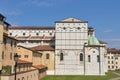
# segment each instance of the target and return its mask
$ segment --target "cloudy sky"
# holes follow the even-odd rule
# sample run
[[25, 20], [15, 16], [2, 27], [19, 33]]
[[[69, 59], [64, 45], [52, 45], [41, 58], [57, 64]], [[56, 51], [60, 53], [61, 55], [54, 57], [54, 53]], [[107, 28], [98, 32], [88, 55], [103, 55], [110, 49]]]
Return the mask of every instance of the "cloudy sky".
[[52, 26], [54, 25], [54, 21], [63, 19], [69, 17], [75, 17], [89, 22], [89, 26], [91, 26], [95, 28], [96, 37], [99, 39], [104, 41], [108, 43], [108, 47], [112, 47], [119, 48], [120, 50], [120, 0], [1, 0], [0, 3], [0, 13], [1, 13], [7, 17], [7, 21], [12, 25], [23, 26]]

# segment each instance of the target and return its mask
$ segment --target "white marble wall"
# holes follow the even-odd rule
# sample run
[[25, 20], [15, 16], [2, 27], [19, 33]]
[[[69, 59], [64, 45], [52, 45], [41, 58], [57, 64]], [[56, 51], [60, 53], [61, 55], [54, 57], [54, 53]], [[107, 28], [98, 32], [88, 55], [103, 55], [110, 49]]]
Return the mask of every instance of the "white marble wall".
[[[84, 66], [83, 62], [84, 61], [80, 62], [80, 53], [83, 53], [83, 46], [86, 41], [87, 43], [88, 36], [88, 32], [87, 34], [88, 30], [87, 32], [88, 27], [87, 23], [56, 23], [56, 33], [55, 37], [56, 35], [55, 44], [56, 48], [55, 55], [56, 53], [55, 62], [56, 62], [55, 67], [55, 73], [58, 75], [81, 75], [79, 74], [83, 75], [84, 73]], [[64, 55], [64, 60], [62, 61], [60, 61], [60, 53], [63, 53]]]

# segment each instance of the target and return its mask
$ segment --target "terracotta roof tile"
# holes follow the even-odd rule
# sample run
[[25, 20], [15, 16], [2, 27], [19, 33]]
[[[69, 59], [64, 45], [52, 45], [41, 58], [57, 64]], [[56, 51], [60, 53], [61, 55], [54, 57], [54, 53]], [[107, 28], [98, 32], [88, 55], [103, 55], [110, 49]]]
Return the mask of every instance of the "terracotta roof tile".
[[108, 48], [107, 51], [110, 52], [117, 53], [115, 52], [120, 53], [120, 49], [112, 48]]
[[17, 40], [16, 41], [18, 40], [13, 37], [8, 36], [8, 34], [4, 33], [3, 32], [3, 36], [9, 38], [13, 40]]
[[41, 64], [39, 65], [31, 65], [35, 68], [42, 69], [43, 68], [47, 68], [47, 66]]
[[30, 48], [30, 49], [38, 51], [54, 51], [55, 49], [55, 47], [54, 46], [44, 45], [40, 45], [35, 47]]
[[25, 63], [29, 64], [32, 64], [32, 62], [27, 61], [19, 59], [17, 63], [20, 64], [27, 64]]

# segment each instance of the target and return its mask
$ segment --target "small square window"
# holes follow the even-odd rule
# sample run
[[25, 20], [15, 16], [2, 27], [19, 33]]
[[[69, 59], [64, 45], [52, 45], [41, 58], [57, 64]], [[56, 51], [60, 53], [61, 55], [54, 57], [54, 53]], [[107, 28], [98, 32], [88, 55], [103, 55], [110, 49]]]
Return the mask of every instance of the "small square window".
[[40, 33], [36, 33], [37, 37], [39, 34]]
[[92, 52], [95, 53], [95, 51]]
[[28, 55], [24, 55], [24, 58], [28, 58]]
[[8, 34], [11, 35], [12, 35], [12, 33]]
[[49, 35], [52, 35], [52, 33], [49, 33]]
[[25, 35], [25, 33], [22, 34]]

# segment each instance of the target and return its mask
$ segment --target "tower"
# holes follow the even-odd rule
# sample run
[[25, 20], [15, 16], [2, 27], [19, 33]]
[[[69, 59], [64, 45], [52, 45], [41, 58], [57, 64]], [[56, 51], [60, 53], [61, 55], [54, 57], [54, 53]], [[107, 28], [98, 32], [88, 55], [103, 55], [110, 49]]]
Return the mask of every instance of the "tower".
[[[87, 43], [88, 37], [88, 22], [86, 21], [84, 21], [74, 18], [71, 17], [60, 21], [56, 21], [55, 24], [55, 28], [56, 32], [55, 37], [56, 35], [55, 42], [55, 47], [56, 45], [55, 52], [55, 74], [62, 75], [75, 75], [84, 74], [84, 63], [83, 56], [84, 50], [83, 52], [84, 43]], [[80, 58], [81, 56], [81, 60]]]

